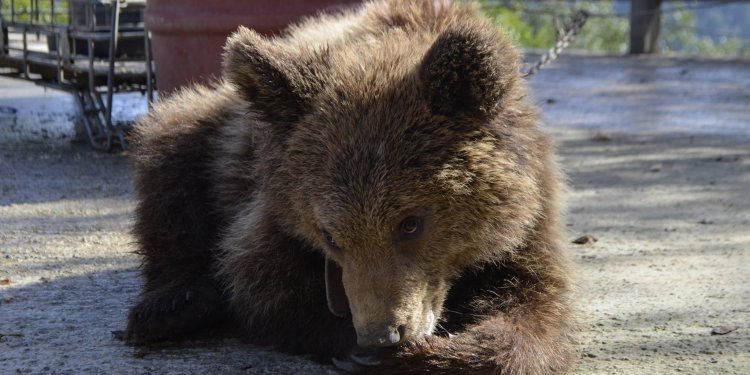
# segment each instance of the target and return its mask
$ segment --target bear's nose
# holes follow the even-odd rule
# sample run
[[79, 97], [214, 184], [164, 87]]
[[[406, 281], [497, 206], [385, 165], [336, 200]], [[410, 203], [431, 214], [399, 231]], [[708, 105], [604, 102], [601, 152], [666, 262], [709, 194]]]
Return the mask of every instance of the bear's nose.
[[360, 347], [364, 348], [383, 347], [392, 346], [400, 343], [404, 337], [405, 329], [405, 325], [399, 325], [396, 329], [391, 326], [380, 329], [372, 330], [363, 335], [358, 335], [357, 342]]

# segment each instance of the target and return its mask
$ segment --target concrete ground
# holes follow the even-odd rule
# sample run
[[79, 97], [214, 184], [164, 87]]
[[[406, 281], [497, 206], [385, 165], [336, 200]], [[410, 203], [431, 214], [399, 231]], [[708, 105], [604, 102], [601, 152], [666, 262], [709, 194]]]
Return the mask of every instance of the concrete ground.
[[[0, 147], [6, 146], [35, 144], [52, 147], [70, 146], [76, 137], [76, 128], [82, 126], [78, 124], [80, 112], [75, 97], [71, 93], [35, 85], [24, 80], [11, 78], [9, 69], [0, 68]], [[147, 111], [147, 102], [144, 96], [137, 92], [132, 93], [116, 93], [113, 102], [113, 123], [118, 124], [131, 122]]]
[[[570, 240], [586, 234], [599, 238], [595, 244], [568, 246], [581, 274], [579, 304], [584, 328], [580, 336], [578, 374], [750, 374], [750, 163], [750, 63], [568, 56], [531, 79], [539, 103], [546, 115], [570, 181], [568, 228]], [[228, 339], [193, 342], [142, 349], [127, 347], [112, 337], [111, 331], [124, 329], [127, 309], [137, 296], [140, 285], [131, 234], [133, 199], [125, 155], [96, 153], [82, 146], [5, 143], [0, 144], [0, 373], [208, 374], [332, 373], [332, 368]]]

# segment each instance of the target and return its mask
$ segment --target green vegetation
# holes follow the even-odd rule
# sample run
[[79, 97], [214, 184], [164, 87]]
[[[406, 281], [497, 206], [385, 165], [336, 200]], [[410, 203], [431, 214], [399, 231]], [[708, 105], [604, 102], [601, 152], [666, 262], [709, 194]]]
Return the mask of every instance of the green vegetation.
[[[750, 43], [742, 37], [742, 27], [729, 28], [730, 24], [747, 25], [750, 20], [750, 11], [736, 13], [727, 13], [713, 12], [706, 15], [711, 25], [719, 25], [714, 27], [702, 29], [698, 23], [695, 11], [684, 10], [665, 14], [662, 19], [662, 33], [660, 43], [661, 50], [666, 53], [673, 52], [683, 54], [714, 57], [750, 57]], [[693, 1], [675, 2], [672, 6], [680, 6], [687, 3], [692, 5]], [[744, 18], [737, 22], [731, 22], [730, 18], [738, 16]]]
[[[482, 4], [483, 10], [521, 46], [533, 48], [549, 48], [556, 42], [557, 30], [563, 27], [571, 18], [574, 12], [581, 9], [594, 13], [608, 13], [612, 11], [613, 0], [595, 1], [571, 1], [564, 3], [550, 1], [534, 2], [532, 6], [527, 8], [530, 2], [526, 1], [507, 1], [503, 2], [483, 0]], [[619, 52], [626, 52], [628, 47], [628, 32], [629, 28], [627, 19], [621, 18], [605, 18], [595, 17], [588, 20], [582, 32], [570, 47], [594, 51]]]
[[[58, 24], [68, 24], [68, 0], [0, 0], [0, 13], [5, 20], [11, 21], [11, 15], [13, 12], [13, 19], [17, 22], [22, 22], [31, 23], [39, 25], [49, 25], [53, 23]], [[54, 15], [52, 12], [54, 8]]]
[[[614, 14], [615, 0], [588, 1], [578, 0], [548, 0], [544, 1], [496, 0], [480, 0], [483, 10], [506, 32], [521, 46], [529, 48], [549, 48], [556, 42], [557, 30], [565, 25], [576, 11], [580, 9], [586, 10], [597, 16], [589, 18], [581, 33], [570, 48], [604, 52], [623, 53], [628, 52], [629, 34], [629, 17], [601, 16]], [[660, 47], [663, 53], [670, 53], [714, 57], [750, 57], [750, 38], [742, 38], [743, 26], [750, 24], [750, 5], [735, 5], [740, 12], [719, 8], [696, 10], [683, 10], [664, 12], [662, 19]], [[663, 9], [679, 8], [699, 4], [696, 0], [664, 2]], [[629, 9], [628, 2], [619, 2], [618, 12], [624, 15]], [[715, 30], [731, 24], [739, 25], [719, 33]], [[702, 22], [710, 26], [703, 26], [698, 22], [696, 12], [702, 12]]]

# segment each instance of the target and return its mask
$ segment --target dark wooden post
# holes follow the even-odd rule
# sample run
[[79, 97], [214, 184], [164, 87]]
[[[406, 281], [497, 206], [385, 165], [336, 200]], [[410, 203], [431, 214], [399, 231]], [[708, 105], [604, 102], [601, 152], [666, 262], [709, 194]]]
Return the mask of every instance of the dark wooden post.
[[630, 33], [630, 54], [654, 53], [658, 53], [658, 41], [661, 19], [661, 12], [660, 12], [662, 0], [631, 0]]

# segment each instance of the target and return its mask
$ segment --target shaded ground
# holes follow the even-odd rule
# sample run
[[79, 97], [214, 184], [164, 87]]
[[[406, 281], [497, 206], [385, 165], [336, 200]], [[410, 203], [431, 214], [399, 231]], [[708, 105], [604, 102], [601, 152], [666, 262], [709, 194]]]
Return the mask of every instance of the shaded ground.
[[[582, 270], [581, 305], [587, 326], [582, 343], [581, 373], [648, 373], [661, 374], [683, 372], [694, 374], [724, 373], [745, 374], [750, 370], [750, 271], [750, 143], [710, 136], [617, 136], [609, 143], [592, 141], [590, 135], [565, 135], [560, 150], [572, 182], [568, 224], [573, 235], [591, 234], [600, 240], [592, 246], [573, 246], [572, 250]], [[712, 328], [720, 326], [738, 327], [727, 335], [711, 335]]]
[[[561, 158], [570, 178], [568, 229], [571, 239], [587, 233], [600, 239], [593, 245], [570, 245], [570, 251], [581, 271], [581, 312], [584, 322], [577, 374], [634, 373], [747, 374], [750, 370], [750, 152], [749, 67], [736, 63], [730, 75], [725, 65], [667, 60], [642, 61], [632, 59], [568, 58], [532, 80], [560, 148]], [[132, 193], [124, 155], [99, 154], [79, 147], [56, 149], [20, 148], [0, 150], [0, 334], [21, 334], [0, 338], [0, 373], [120, 373], [124, 374], [163, 373], [330, 373], [331, 368], [228, 340], [198, 342], [141, 350], [126, 347], [112, 338], [110, 331], [123, 329], [127, 308], [136, 298], [140, 284], [128, 229], [132, 220]], [[641, 98], [657, 99], [672, 90], [688, 90], [682, 98], [664, 97], [662, 115], [648, 115]], [[734, 126], [718, 135], [706, 134], [717, 118]], [[724, 335], [711, 335], [711, 330], [719, 325], [737, 329]], [[602, 128], [609, 141], [593, 139]], [[637, 75], [648, 75], [652, 80], [640, 83]], [[693, 124], [679, 130], [669, 124]], [[679, 69], [702, 73], [691, 76]]]

